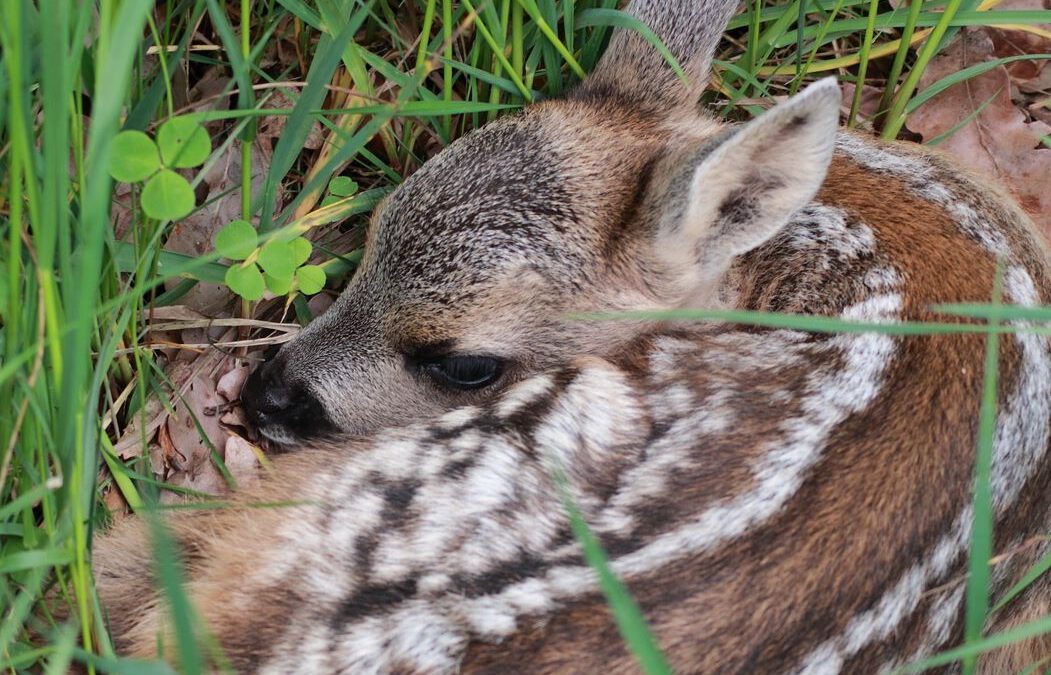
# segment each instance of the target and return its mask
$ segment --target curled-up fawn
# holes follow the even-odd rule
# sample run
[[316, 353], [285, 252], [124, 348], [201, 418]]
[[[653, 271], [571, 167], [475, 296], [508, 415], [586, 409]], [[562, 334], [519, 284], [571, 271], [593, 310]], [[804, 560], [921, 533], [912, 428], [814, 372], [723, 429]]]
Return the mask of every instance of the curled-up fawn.
[[[823, 80], [747, 124], [727, 127], [695, 107], [735, 0], [634, 0], [627, 9], [653, 28], [686, 70], [687, 85], [638, 33], [618, 29], [595, 72], [563, 99], [542, 102], [460, 138], [404, 182], [374, 217], [362, 266], [338, 303], [252, 376], [242, 399], [261, 434], [294, 449], [227, 510], [183, 512], [166, 520], [183, 556], [189, 598], [237, 671], [273, 673], [632, 672], [636, 667], [570, 527], [557, 474], [642, 611], [676, 673], [877, 672], [956, 644], [961, 638], [985, 335], [969, 332], [904, 337], [875, 331], [823, 334], [728, 324], [586, 320], [580, 314], [701, 307], [778, 311], [880, 323], [951, 319], [930, 310], [934, 303], [988, 302], [1000, 268], [1004, 302], [1033, 306], [1051, 302], [1049, 259], [1027, 217], [1000, 193], [925, 150], [837, 131], [839, 92]], [[1049, 547], [1019, 545], [1051, 530], [1051, 348], [1047, 334], [1021, 330], [1001, 336], [999, 401], [991, 477], [997, 552], [1017, 551], [993, 568], [993, 598], [1017, 581]], [[132, 521], [96, 541], [97, 584], [120, 652], [145, 656], [171, 641], [164, 603], [155, 587], [147, 528]], [[991, 617], [987, 631], [1003, 630], [1051, 613], [1051, 579], [1044, 577]], [[1046, 636], [992, 652], [979, 663], [989, 673], [1013, 672], [1051, 653]], [[252, 508], [257, 502], [291, 502], [291, 507]]]

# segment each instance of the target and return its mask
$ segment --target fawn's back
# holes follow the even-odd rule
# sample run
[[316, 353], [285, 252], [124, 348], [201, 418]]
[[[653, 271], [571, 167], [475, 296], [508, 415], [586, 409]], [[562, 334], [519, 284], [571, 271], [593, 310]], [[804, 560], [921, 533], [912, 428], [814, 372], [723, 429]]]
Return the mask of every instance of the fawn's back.
[[[261, 433], [276, 442], [311, 446], [275, 460], [276, 469], [226, 511], [185, 513], [169, 520], [186, 559], [189, 595], [237, 670], [268, 672], [627, 672], [636, 668], [572, 531], [562, 493], [572, 499], [639, 605], [675, 672], [875, 672], [960, 641], [985, 336], [969, 332], [900, 337], [875, 331], [826, 334], [739, 325], [581, 319], [580, 313], [715, 307], [811, 314], [868, 322], [959, 321], [931, 312], [932, 303], [989, 302], [1000, 266], [1003, 301], [1028, 306], [1051, 303], [1049, 260], [1026, 217], [1000, 194], [921, 149], [837, 133], [839, 92], [823, 81], [745, 126], [727, 128], [693, 110], [715, 47], [735, 2], [630, 3], [686, 67], [691, 86], [683, 85], [652, 48], [632, 33], [617, 32], [596, 72], [565, 100], [544, 102], [462, 138], [407, 180], [376, 215], [361, 270], [338, 303], [252, 378], [242, 398]], [[1049, 547], [1030, 540], [1051, 530], [1051, 345], [1046, 335], [1021, 331], [1001, 337], [998, 417], [991, 478], [997, 552], [1010, 554], [992, 569], [994, 594], [1018, 580]], [[134, 522], [98, 541], [94, 567], [118, 647], [129, 654], [153, 654], [166, 620], [149, 575], [150, 549]], [[1045, 578], [994, 615], [988, 631], [1017, 625], [1051, 612], [1051, 584]], [[1051, 653], [1047, 639], [1034, 639], [994, 653], [982, 663], [991, 673], [1019, 669]], [[288, 499], [291, 508], [252, 508]]]

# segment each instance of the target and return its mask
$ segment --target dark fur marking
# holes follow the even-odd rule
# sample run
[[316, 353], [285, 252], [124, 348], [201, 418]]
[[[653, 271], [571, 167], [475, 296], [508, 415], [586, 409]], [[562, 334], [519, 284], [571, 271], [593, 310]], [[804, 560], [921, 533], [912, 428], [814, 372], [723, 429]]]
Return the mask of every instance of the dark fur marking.
[[718, 208], [718, 228], [721, 233], [733, 227], [755, 220], [759, 213], [758, 201], [755, 196], [755, 191], [745, 186], [732, 191], [723, 199]]
[[793, 131], [807, 124], [809, 120], [809, 116], [804, 114], [797, 114], [790, 119], [782, 129], [787, 132]]
[[[384, 504], [380, 519], [381, 526], [388, 531], [396, 528], [389, 523], [400, 523], [402, 528], [412, 520], [404, 518], [404, 513], [409, 507], [421, 484], [418, 479], [411, 479], [384, 483], [383, 479], [377, 477], [372, 483], [384, 486]], [[379, 540], [375, 533], [371, 531], [360, 535], [355, 539], [353, 552], [355, 563], [359, 569], [370, 569], [372, 561], [372, 557]]]
[[371, 615], [384, 608], [388, 608], [415, 597], [418, 593], [417, 582], [416, 578], [409, 578], [402, 581], [385, 585], [368, 585], [359, 589], [343, 601], [329, 621], [331, 627], [337, 631], [347, 624], [364, 617]]
[[459, 479], [465, 478], [470, 469], [474, 467], [477, 462], [477, 456], [473, 454], [464, 458], [450, 462], [442, 468], [441, 475], [448, 478]]
[[530, 578], [538, 577], [544, 571], [550, 567], [551, 563], [532, 555], [528, 555], [509, 562], [488, 572], [478, 575], [457, 575], [452, 578], [451, 588], [456, 589], [466, 597], [478, 597], [498, 593], [509, 585]]
[[398, 516], [409, 506], [416, 494], [421, 484], [418, 479], [411, 479], [389, 484], [385, 491], [385, 496], [384, 517], [390, 514]]

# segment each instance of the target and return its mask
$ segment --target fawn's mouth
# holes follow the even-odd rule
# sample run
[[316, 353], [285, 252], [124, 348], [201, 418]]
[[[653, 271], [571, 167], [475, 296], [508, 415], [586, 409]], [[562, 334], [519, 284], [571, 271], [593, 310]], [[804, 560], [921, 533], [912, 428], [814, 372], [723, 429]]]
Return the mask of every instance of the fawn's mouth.
[[289, 383], [277, 374], [271, 363], [266, 363], [255, 370], [247, 379], [241, 392], [240, 398], [246, 424], [262, 438], [284, 450], [292, 449], [297, 445], [331, 434], [335, 429], [318, 399], [309, 393], [301, 384]]

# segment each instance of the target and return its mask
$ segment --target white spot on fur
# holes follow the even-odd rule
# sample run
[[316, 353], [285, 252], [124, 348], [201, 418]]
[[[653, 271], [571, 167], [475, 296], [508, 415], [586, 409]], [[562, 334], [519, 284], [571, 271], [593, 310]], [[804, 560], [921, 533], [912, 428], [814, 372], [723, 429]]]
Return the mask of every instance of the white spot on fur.
[[899, 287], [902, 282], [901, 274], [894, 267], [885, 266], [871, 269], [863, 276], [863, 282], [867, 288], [873, 291], [880, 291], [884, 292]]
[[435, 424], [436, 427], [444, 431], [450, 431], [471, 423], [476, 419], [480, 411], [476, 406], [468, 406], [455, 409], [439, 417]]
[[920, 660], [927, 656], [939, 646], [947, 642], [950, 637], [952, 629], [958, 618], [965, 593], [966, 586], [961, 582], [957, 587], [943, 592], [941, 596], [931, 604], [928, 613], [925, 638], [922, 645], [908, 659], [894, 658], [885, 663], [880, 672], [885, 673], [892, 672], [904, 664]]
[[892, 591], [884, 595], [875, 608], [855, 617], [851, 622], [844, 636], [844, 651], [848, 654], [855, 654], [872, 641], [884, 639], [894, 630], [903, 618], [911, 613], [919, 600], [925, 586], [925, 570], [920, 567], [914, 567], [904, 574]]
[[483, 597], [472, 603], [470, 612], [465, 613], [465, 618], [472, 632], [478, 635], [489, 639], [506, 637], [514, 633], [517, 627], [516, 614], [507, 602], [490, 597]]
[[[534, 433], [536, 451], [557, 469], [566, 472], [571, 484], [577, 471], [589, 472], [592, 466], [602, 464], [615, 449], [642, 432], [641, 408], [632, 389], [621, 372], [609, 365], [597, 361], [583, 368], [554, 404]], [[581, 475], [580, 480], [586, 483], [591, 475]]]
[[[998, 513], [1003, 513], [1013, 503], [1028, 477], [1046, 454], [1051, 430], [1051, 337], [1030, 332], [1018, 332], [1013, 336], [1021, 350], [1022, 364], [1018, 372], [1019, 382], [1014, 394], [1000, 411], [995, 442], [997, 451], [991, 477], [994, 500]], [[1006, 300], [1015, 304], [1030, 307], [1037, 306], [1041, 300], [1030, 275], [1021, 267], [1011, 267], [1005, 272], [1004, 287]], [[1032, 326], [1024, 322], [1011, 322], [1017, 326]]]
[[517, 413], [526, 407], [534, 403], [552, 389], [553, 383], [550, 377], [546, 375], [540, 375], [528, 379], [512, 387], [499, 401], [496, 408], [497, 415], [505, 419]]
[[787, 245], [800, 252], [810, 252], [816, 263], [823, 262], [831, 253], [843, 258], [854, 258], [862, 254], [874, 251], [876, 247], [876, 236], [870, 227], [860, 222], [852, 222], [848, 224], [848, 214], [840, 208], [814, 202], [799, 209], [793, 217], [791, 222], [784, 230]]
[[837, 675], [843, 667], [843, 659], [839, 652], [834, 645], [826, 643], [812, 652], [804, 661], [802, 667], [797, 671], [799, 675]]
[[[306, 671], [297, 666], [283, 672], [328, 672], [337, 663], [338, 672], [359, 673], [387, 673], [397, 669], [423, 673], [451, 673], [457, 670], [467, 640], [463, 630], [431, 604], [423, 601], [409, 601], [389, 615], [362, 619], [344, 628], [331, 647], [328, 668], [317, 671]], [[300, 651], [293, 646], [290, 651], [294, 658]], [[282, 672], [274, 667], [271, 672]]]
[[417, 586], [419, 592], [423, 595], [436, 594], [446, 590], [449, 585], [451, 580], [448, 574], [441, 573], [435, 574], [424, 574], [418, 579]]

